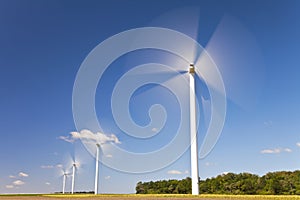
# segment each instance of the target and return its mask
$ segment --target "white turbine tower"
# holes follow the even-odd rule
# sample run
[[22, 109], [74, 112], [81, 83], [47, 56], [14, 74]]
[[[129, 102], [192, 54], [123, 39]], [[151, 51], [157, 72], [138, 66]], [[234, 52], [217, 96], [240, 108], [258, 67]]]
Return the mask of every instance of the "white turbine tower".
[[198, 160], [198, 152], [197, 137], [196, 116], [196, 111], [195, 82], [195, 76], [194, 78], [195, 72], [194, 65], [190, 64], [189, 72], [190, 90], [190, 130], [191, 150], [191, 168], [192, 188], [192, 194], [195, 195], [199, 195], [199, 185]]
[[96, 167], [95, 171], [96, 169], [95, 174], [95, 189], [94, 193], [97, 194], [98, 194], [98, 186], [99, 170], [99, 156], [100, 146], [97, 142], [96, 147]]
[[77, 163], [73, 163], [72, 168], [72, 184], [71, 193], [74, 194], [75, 179], [76, 164]]

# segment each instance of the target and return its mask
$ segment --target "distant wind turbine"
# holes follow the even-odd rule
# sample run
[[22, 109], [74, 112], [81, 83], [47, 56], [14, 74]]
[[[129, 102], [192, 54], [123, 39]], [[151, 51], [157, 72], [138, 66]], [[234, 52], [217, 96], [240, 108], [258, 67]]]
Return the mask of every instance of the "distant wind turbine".
[[62, 182], [63, 180], [62, 187], [62, 193], [65, 194], [66, 184], [67, 176], [68, 176], [71, 174], [69, 173], [64, 170], [62, 170], [61, 172]]
[[71, 193], [74, 194], [75, 179], [75, 175], [76, 165], [77, 164], [73, 163], [72, 168], [72, 186]]
[[65, 172], [64, 171], [63, 178], [63, 186], [62, 193], [65, 194], [65, 193], [66, 179], [68, 174]]

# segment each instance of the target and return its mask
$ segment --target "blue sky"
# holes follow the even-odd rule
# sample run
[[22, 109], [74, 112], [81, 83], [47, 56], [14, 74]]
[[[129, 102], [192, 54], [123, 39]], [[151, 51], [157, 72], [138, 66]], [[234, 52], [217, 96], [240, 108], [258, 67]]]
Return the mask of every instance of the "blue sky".
[[[207, 49], [218, 66], [224, 81], [228, 99], [226, 120], [223, 131], [216, 146], [208, 156], [200, 161], [200, 177], [205, 178], [215, 176], [224, 172], [250, 172], [261, 175], [270, 171], [299, 169], [300, 141], [300, 96], [299, 92], [300, 80], [299, 59], [300, 55], [299, 38], [300, 32], [299, 11], [299, 1], [117, 1], [25, 1], [0, 1], [0, 113], [1, 132], [0, 149], [0, 193], [46, 193], [60, 191], [62, 187], [61, 166], [70, 171], [71, 156], [80, 160], [76, 182], [75, 190], [93, 190], [94, 160], [79, 140], [70, 143], [63, 140], [61, 136], [69, 138], [71, 131], [76, 131], [72, 111], [72, 93], [76, 75], [83, 61], [93, 48], [109, 37], [125, 30], [148, 26], [157, 26], [175, 29], [194, 38]], [[161, 147], [173, 134], [145, 143], [127, 139], [118, 130], [110, 112], [105, 106], [110, 100], [102, 99], [101, 93], [105, 93], [104, 97], [109, 97], [109, 88], [114, 87], [110, 80], [115, 80], [136, 65], [149, 62], [164, 62], [165, 52], [145, 51], [129, 55], [114, 62], [97, 89], [96, 104], [99, 120], [103, 120], [104, 132], [113, 133], [119, 138], [121, 147], [134, 152], [145, 152]], [[149, 173], [136, 174], [121, 172], [101, 165], [99, 193], [133, 193], [136, 182], [163, 179], [180, 179], [190, 176], [189, 151], [174, 163], [160, 170]], [[166, 105], [166, 111], [171, 111], [169, 124], [164, 131], [171, 133], [176, 123], [177, 103], [174, 96], [162, 88], [149, 85], [137, 90], [130, 105], [132, 116], [138, 124], [145, 125], [149, 120], [145, 114], [149, 105], [159, 102]], [[146, 95], [164, 97], [149, 99]], [[119, 65], [123, 65], [120, 71], [115, 70]], [[158, 158], [155, 162], [162, 162], [162, 158]], [[70, 189], [70, 181], [66, 187]], [[103, 84], [106, 89], [100, 89]]]

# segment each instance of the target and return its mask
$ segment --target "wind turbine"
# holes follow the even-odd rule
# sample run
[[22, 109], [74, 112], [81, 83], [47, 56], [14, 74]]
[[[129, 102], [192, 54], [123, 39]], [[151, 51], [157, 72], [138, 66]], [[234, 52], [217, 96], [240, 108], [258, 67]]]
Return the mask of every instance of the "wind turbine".
[[95, 174], [95, 188], [94, 193], [97, 194], [98, 194], [98, 184], [99, 172], [99, 168], [98, 170], [99, 166], [99, 156], [100, 146], [97, 142], [96, 147], [96, 167], [95, 171], [96, 169]]
[[[208, 53], [197, 41], [182, 33], [170, 29], [158, 27], [143, 27], [125, 31], [109, 38], [100, 44], [90, 53], [81, 66], [76, 78], [74, 85], [73, 96], [73, 114], [77, 129], [81, 129], [87, 125], [86, 119], [92, 119], [92, 124], [101, 130], [95, 111], [95, 102], [94, 97], [99, 81], [105, 70], [112, 62], [120, 56], [133, 51], [143, 49], [154, 49], [166, 51], [176, 56], [185, 63], [184, 65], [171, 61], [172, 65], [159, 64], [158, 61], [140, 65], [130, 70], [120, 78], [114, 88], [111, 99], [111, 107], [114, 118], [118, 125], [123, 131], [139, 137], [141, 131], [152, 125], [154, 120], [149, 123], [146, 127], [141, 127], [132, 122], [128, 107], [128, 103], [134, 91], [139, 87], [150, 83], [164, 86], [174, 93], [178, 99], [180, 105], [190, 102], [189, 109], [182, 109], [181, 116], [181, 123], [175, 137], [163, 148], [158, 151], [153, 151], [146, 154], [137, 154], [133, 152], [125, 151], [111, 144], [109, 151], [114, 153], [117, 157], [112, 161], [107, 159], [103, 159], [103, 163], [112, 168], [123, 171], [137, 173], [148, 172], [165, 167], [174, 162], [190, 147], [191, 153], [191, 162], [192, 194], [195, 195], [199, 194], [199, 185], [198, 158], [204, 158], [212, 150], [219, 137], [224, 125], [226, 112], [226, 94], [222, 77], [217, 66]], [[195, 85], [195, 78], [200, 77], [206, 85], [210, 98], [210, 121], [198, 155], [197, 140], [197, 111], [196, 102]], [[188, 92], [187, 89], [183, 91], [178, 87], [177, 82], [187, 78], [187, 74], [189, 78], [189, 93], [190, 98], [183, 92]], [[152, 160], [163, 155], [166, 159], [145, 166], [145, 160]], [[167, 66], [172, 66], [171, 74], [177, 72], [173, 80], [170, 76], [162, 77], [163, 72], [167, 72], [171, 70]], [[118, 159], [135, 160], [134, 166], [132, 163], [121, 165]], [[119, 48], [112, 52], [107, 53], [107, 48], [116, 44]], [[88, 142], [84, 145], [94, 154], [94, 145], [91, 149]], [[186, 135], [186, 128], [189, 123], [190, 139]], [[184, 70], [182, 74], [182, 66], [190, 65], [188, 70]], [[149, 72], [149, 76], [140, 77], [145, 72]], [[138, 75], [139, 78], [133, 80], [132, 75]], [[160, 71], [159, 76], [150, 75]], [[98, 56], [108, 58], [97, 60]], [[99, 70], [99, 65], [104, 66]], [[84, 118], [81, 116], [89, 116]]]
[[65, 172], [63, 174], [63, 186], [62, 193], [65, 194], [65, 190], [66, 182], [67, 175], [70, 175]]
[[[69, 171], [71, 172], [65, 175], [69, 176], [68, 175], [72, 176], [71, 185], [71, 194], [74, 194], [75, 182], [76, 175], [79, 171], [83, 165], [83, 163], [82, 163], [80, 158], [75, 154], [74, 155], [69, 157], [70, 158], [67, 158], [68, 161], [66, 165], [69, 166], [70, 166], [68, 171]], [[73, 169], [70, 169], [71, 168]]]
[[195, 69], [193, 64], [190, 64], [189, 72], [190, 92], [190, 129], [191, 149], [191, 167], [192, 187], [192, 194], [195, 195], [199, 195], [199, 183], [198, 176], [199, 178], [198, 165], [198, 155], [197, 134], [197, 127], [196, 122], [197, 124], [196, 113], [196, 109], [195, 88], [195, 79], [194, 75], [195, 73]]
[[76, 165], [75, 161], [72, 166], [72, 184], [71, 193], [74, 194], [75, 180]]

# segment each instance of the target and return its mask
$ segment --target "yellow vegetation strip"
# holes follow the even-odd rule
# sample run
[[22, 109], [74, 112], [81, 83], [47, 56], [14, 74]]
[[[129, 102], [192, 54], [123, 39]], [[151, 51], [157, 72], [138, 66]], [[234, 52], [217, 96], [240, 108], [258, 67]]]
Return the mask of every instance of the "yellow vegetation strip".
[[204, 198], [214, 199], [218, 199], [249, 200], [300, 200], [300, 196], [292, 195], [205, 195], [207, 194], [202, 195], [194, 196], [196, 195], [178, 194], [101, 194], [97, 195], [89, 194], [50, 194], [48, 195], [40, 195], [43, 196], [47, 197], [66, 198], [81, 198], [102, 197], [116, 197], [123, 198], [121, 197], [138, 198], [191, 198], [206, 199]]

